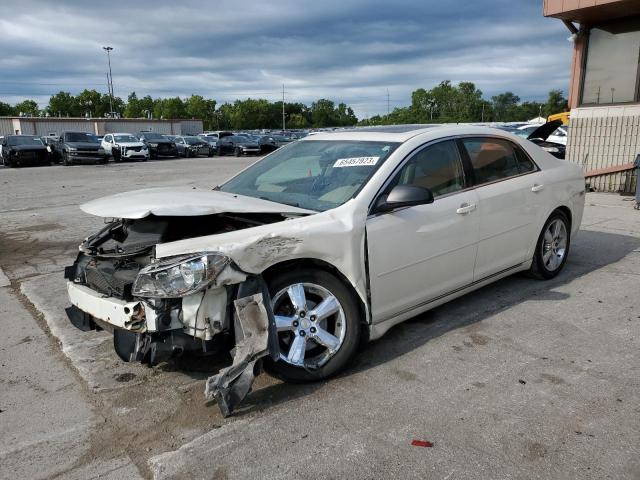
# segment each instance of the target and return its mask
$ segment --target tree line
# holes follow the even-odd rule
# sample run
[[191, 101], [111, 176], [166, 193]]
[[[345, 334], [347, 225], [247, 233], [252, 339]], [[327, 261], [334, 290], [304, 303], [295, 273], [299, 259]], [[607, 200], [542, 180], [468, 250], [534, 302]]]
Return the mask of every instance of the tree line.
[[471, 82], [461, 82], [457, 85], [452, 84], [450, 80], [446, 80], [430, 90], [419, 88], [412, 93], [410, 106], [396, 108], [387, 115], [377, 115], [360, 121], [358, 125], [372, 125], [440, 123], [497, 122], [513, 122], [526, 121], [541, 116], [545, 118], [552, 114], [563, 112], [567, 109], [567, 101], [561, 90], [550, 90], [546, 102], [521, 101], [520, 97], [510, 91], [493, 96], [488, 100], [483, 98], [483, 93]]
[[[412, 93], [410, 106], [396, 108], [387, 115], [376, 115], [359, 121], [350, 106], [325, 99], [319, 99], [310, 104], [285, 102], [284, 109], [286, 126], [293, 129], [369, 125], [403, 124], [412, 123], [450, 123], [512, 121], [526, 121], [538, 116], [544, 117], [566, 110], [567, 102], [561, 90], [550, 90], [546, 103], [523, 101], [514, 92], [506, 92], [485, 99], [482, 92], [471, 82], [461, 82], [456, 85], [447, 80], [429, 90], [420, 87]], [[28, 99], [14, 105], [0, 102], [0, 116], [11, 116], [16, 115], [66, 117], [103, 117], [113, 111], [125, 118], [194, 118], [203, 119], [204, 129], [282, 129], [282, 102], [250, 98], [220, 105], [214, 100], [196, 94], [184, 99], [179, 97], [153, 98], [149, 95], [139, 98], [134, 91], [125, 99], [86, 89], [76, 95], [62, 91], [51, 96], [46, 107], [41, 110], [35, 101]]]
[[[275, 129], [282, 128], [282, 101], [274, 102], [264, 99], [248, 99], [217, 105], [216, 101], [196, 94], [184, 99], [179, 97], [161, 98], [153, 98], [149, 95], [139, 98], [134, 91], [127, 98], [126, 103], [121, 97], [114, 97], [92, 90], [84, 90], [76, 95], [62, 91], [51, 96], [47, 105], [42, 111], [34, 100], [25, 100], [13, 106], [0, 101], [0, 116], [13, 116], [18, 115], [64, 117], [104, 117], [112, 111], [117, 113], [124, 118], [152, 118], [157, 119], [190, 118], [203, 119], [204, 129], [257, 129], [264, 128]], [[319, 99], [308, 106], [302, 103], [285, 103], [284, 107], [286, 128], [317, 128], [339, 126], [351, 126], [357, 124], [357, 118], [351, 107], [343, 103], [336, 104], [329, 99]]]

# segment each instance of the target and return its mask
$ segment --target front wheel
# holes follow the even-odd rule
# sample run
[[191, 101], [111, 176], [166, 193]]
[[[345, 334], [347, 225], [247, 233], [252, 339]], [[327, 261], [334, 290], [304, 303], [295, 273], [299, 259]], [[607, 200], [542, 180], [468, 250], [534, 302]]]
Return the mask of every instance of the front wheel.
[[66, 151], [62, 153], [62, 162], [64, 166], [68, 166], [71, 164], [68, 152], [67, 153]]
[[236, 157], [240, 157], [242, 154], [241, 150], [239, 149], [241, 148], [236, 148], [234, 152], [234, 153]]
[[570, 244], [570, 224], [566, 215], [560, 211], [555, 211], [546, 221], [538, 240], [532, 264], [528, 273], [532, 277], [545, 280], [553, 278], [558, 275], [564, 267], [569, 252]]
[[276, 321], [280, 351], [280, 359], [275, 362], [269, 358], [265, 360], [265, 368], [268, 372], [285, 381], [296, 383], [321, 380], [337, 374], [346, 367], [355, 354], [359, 343], [361, 331], [360, 313], [357, 301], [342, 281], [326, 271], [303, 269], [279, 274], [269, 282], [269, 288], [272, 298], [272, 306]]

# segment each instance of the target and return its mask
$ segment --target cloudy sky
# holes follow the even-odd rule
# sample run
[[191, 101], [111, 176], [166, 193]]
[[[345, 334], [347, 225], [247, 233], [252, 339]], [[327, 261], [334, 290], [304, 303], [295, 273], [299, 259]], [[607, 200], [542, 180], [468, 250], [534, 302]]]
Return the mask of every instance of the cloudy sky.
[[510, 89], [526, 100], [543, 100], [551, 88], [567, 89], [571, 50], [567, 31], [560, 21], [542, 17], [542, 0], [262, 0], [208, 1], [111, 0], [106, 2], [31, 0], [5, 0], [0, 17], [0, 100], [11, 104], [32, 97], [44, 107], [52, 93], [63, 90], [75, 93], [87, 87], [106, 92], [106, 55], [101, 46], [113, 46], [112, 63], [115, 94], [124, 98], [133, 90], [140, 96], [187, 96], [194, 93], [214, 98], [220, 103], [250, 96], [278, 100], [284, 83], [287, 101], [309, 102], [322, 97], [351, 104], [360, 118], [387, 111], [387, 88], [391, 107], [408, 105], [412, 90], [421, 87], [430, 88], [445, 79], [475, 82], [487, 97]]

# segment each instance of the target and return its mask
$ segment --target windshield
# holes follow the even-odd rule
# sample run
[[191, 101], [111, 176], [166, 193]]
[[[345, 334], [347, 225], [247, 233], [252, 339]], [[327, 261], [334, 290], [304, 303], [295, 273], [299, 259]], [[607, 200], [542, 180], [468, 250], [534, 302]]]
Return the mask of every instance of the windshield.
[[40, 138], [33, 136], [9, 136], [7, 139], [7, 144], [10, 146], [25, 145], [29, 145], [44, 146]]
[[242, 172], [220, 187], [221, 191], [255, 197], [312, 210], [322, 211], [337, 207], [353, 197], [366, 183], [380, 166], [397, 147], [398, 143], [342, 141], [307, 141], [291, 143], [271, 154]]
[[65, 142], [80, 142], [97, 143], [97, 139], [92, 136], [91, 134], [79, 132], [74, 132], [70, 133], [65, 133]]
[[139, 143], [139, 141], [135, 136], [131, 135], [115, 135], [114, 138], [116, 142], [132, 142]]
[[186, 143], [191, 145], [204, 142], [200, 139], [200, 138], [192, 136], [188, 136], [190, 137], [184, 137], [184, 139]]

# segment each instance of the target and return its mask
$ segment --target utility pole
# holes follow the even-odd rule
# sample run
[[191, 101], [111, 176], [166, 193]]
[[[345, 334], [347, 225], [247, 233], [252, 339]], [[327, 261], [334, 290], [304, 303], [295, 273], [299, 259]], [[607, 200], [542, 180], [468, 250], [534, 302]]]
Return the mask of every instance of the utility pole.
[[285, 87], [283, 83], [282, 88], [282, 122], [283, 128], [282, 126], [283, 134], [284, 134], [286, 128], [285, 111]]
[[387, 115], [391, 114], [390, 113], [390, 103], [389, 90], [387, 87], [387, 96], [386, 94], [387, 100]]
[[110, 59], [110, 53], [114, 47], [106, 46], [101, 47], [106, 51], [108, 59], [108, 65], [109, 71], [107, 75], [110, 100], [110, 116], [114, 115], [113, 114], [113, 85], [111, 68]]

